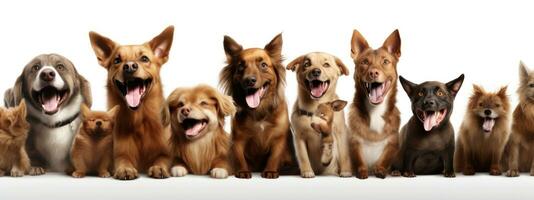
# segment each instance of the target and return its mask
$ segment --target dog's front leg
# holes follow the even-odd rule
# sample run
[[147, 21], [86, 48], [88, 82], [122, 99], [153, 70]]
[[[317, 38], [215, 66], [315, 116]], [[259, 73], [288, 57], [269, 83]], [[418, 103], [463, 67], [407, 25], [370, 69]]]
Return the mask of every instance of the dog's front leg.
[[454, 139], [442, 154], [442, 158], [444, 166], [444, 170], [443, 173], [445, 177], [447, 177], [451, 178], [455, 177], [454, 167]]
[[282, 158], [283, 153], [288, 150], [287, 147], [287, 142], [283, 135], [279, 135], [280, 138], [274, 138], [271, 142], [271, 147], [270, 149], [271, 151], [265, 168], [261, 175], [263, 178], [274, 179], [278, 178], [279, 176], [279, 169]]
[[418, 156], [416, 152], [414, 151], [409, 149], [405, 149], [404, 153], [403, 162], [403, 176], [411, 178], [416, 176], [414, 168], [415, 160], [416, 160]]
[[100, 161], [98, 168], [98, 176], [104, 178], [110, 177], [111, 176], [110, 171], [109, 172], [111, 166], [112, 160], [112, 155], [110, 151], [109, 154], [110, 155], [104, 155]]
[[153, 178], [162, 179], [170, 177], [169, 169], [171, 161], [171, 157], [170, 156], [166, 150], [163, 150], [155, 159], [153, 164], [148, 170], [148, 176]]
[[520, 145], [519, 138], [513, 134], [509, 138], [510, 146], [508, 158], [509, 165], [508, 163], [508, 170], [506, 176], [511, 177], [515, 177], [519, 176], [519, 151]]
[[188, 171], [185, 162], [180, 157], [176, 157], [175, 159], [174, 157], [174, 162], [172, 167], [171, 170], [171, 175], [174, 177], [182, 177], [188, 174]]
[[11, 171], [11, 176], [14, 177], [20, 177], [24, 175], [25, 174], [27, 174], [30, 168], [30, 161], [27, 154], [25, 149], [22, 147], [19, 152], [19, 155], [17, 155], [17, 158], [13, 164]]
[[356, 169], [356, 177], [360, 179], [367, 179], [368, 177], [368, 167], [366, 163], [363, 158], [362, 151], [360, 143], [356, 138], [352, 138], [351, 142], [351, 146], [353, 159]]
[[236, 133], [231, 134], [234, 136], [232, 148], [235, 158], [237, 162], [237, 169], [235, 173], [235, 177], [238, 178], [243, 178], [248, 179], [252, 177], [252, 175], [250, 169], [248, 168], [248, 164], [245, 158], [245, 147], [247, 143], [248, 138], [238, 137]]
[[315, 177], [315, 175], [310, 163], [307, 150], [306, 141], [301, 137], [300, 137], [298, 133], [294, 133], [296, 134], [295, 141], [295, 149], [297, 156], [297, 160], [299, 165], [301, 176], [301, 177], [306, 178], [311, 178]]
[[[489, 170], [489, 174], [492, 175], [499, 176], [502, 174], [501, 167], [501, 161], [503, 152], [503, 148], [502, 147], [500, 147], [504, 145], [500, 144], [499, 147], [491, 150], [492, 152], [491, 164]], [[532, 171], [531, 172], [532, 174]]]
[[223, 179], [228, 177], [230, 169], [230, 166], [228, 160], [228, 156], [222, 153], [219, 154], [221, 155], [219, 155], [213, 160], [210, 172], [210, 175], [212, 178]]
[[394, 136], [390, 136], [390, 137], [394, 137], [394, 139], [390, 139], [384, 149], [377, 162], [377, 163], [374, 168], [374, 175], [378, 178], [385, 178], [388, 172], [387, 172], [395, 156], [397, 155], [398, 151], [398, 137]]
[[351, 159], [349, 151], [348, 142], [349, 144], [348, 136], [346, 133], [341, 135], [341, 139], [336, 141], [333, 145], [337, 145], [338, 149], [338, 160], [340, 177], [351, 177], [353, 173], [352, 172], [352, 166]]
[[124, 180], [132, 180], [138, 178], [138, 170], [136, 169], [136, 165], [138, 162], [139, 156], [139, 150], [133, 138], [134, 137], [115, 137], [114, 146], [114, 153], [113, 151], [115, 169], [114, 176], [115, 179]]

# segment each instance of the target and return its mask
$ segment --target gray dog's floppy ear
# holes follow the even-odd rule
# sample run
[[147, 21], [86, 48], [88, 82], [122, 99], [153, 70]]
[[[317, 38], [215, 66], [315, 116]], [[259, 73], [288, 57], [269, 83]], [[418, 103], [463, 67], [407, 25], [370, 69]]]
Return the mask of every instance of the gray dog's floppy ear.
[[462, 85], [464, 78], [464, 74], [461, 74], [459, 77], [447, 83], [446, 84], [446, 85], [448, 89], [451, 93], [453, 96], [457, 96], [456, 95], [460, 89]]
[[404, 77], [400, 76], [399, 75], [399, 79], [402, 86], [406, 93], [410, 96], [412, 93], [415, 86], [416, 88], [417, 84], [411, 82], [405, 79]]
[[81, 94], [84, 100], [83, 103], [84, 103], [90, 108], [92, 105], [92, 95], [90, 87], [90, 84], [82, 75], [78, 74], [78, 78], [80, 82], [80, 88]]
[[22, 99], [22, 85], [23, 77], [21, 74], [16, 80], [14, 87], [12, 88], [7, 89], [4, 94], [4, 103], [5, 107], [14, 107], [18, 105]]

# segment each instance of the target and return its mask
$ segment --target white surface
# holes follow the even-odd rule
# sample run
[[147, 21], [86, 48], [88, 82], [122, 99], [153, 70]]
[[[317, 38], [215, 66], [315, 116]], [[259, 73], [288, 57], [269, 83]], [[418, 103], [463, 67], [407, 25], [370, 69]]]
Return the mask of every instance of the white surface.
[[[278, 33], [283, 32], [285, 64], [307, 52], [324, 51], [340, 57], [350, 70], [351, 75], [339, 79], [337, 91], [343, 100], [352, 100], [354, 66], [350, 57], [350, 38], [355, 27], [366, 37], [372, 47], [379, 47], [392, 31], [398, 27], [402, 40], [402, 54], [398, 67], [399, 73], [409, 80], [418, 83], [428, 80], [450, 81], [465, 72], [466, 78], [456, 100], [452, 120], [454, 127], [459, 127], [473, 83], [479, 83], [491, 91], [507, 83], [514, 106], [517, 99], [515, 92], [518, 82], [518, 66], [520, 58], [529, 66], [534, 67], [534, 29], [531, 22], [534, 17], [532, 1], [397, 1], [366, 0], [362, 1], [301, 1], [273, 0], [263, 1], [205, 0], [193, 1], [145, 0], [119, 1], [100, 0], [82, 1], [30, 1], [19, 0], [0, 2], [0, 56], [2, 60], [0, 78], [0, 99], [4, 89], [11, 87], [24, 66], [35, 56], [42, 53], [59, 53], [71, 59], [81, 74], [91, 82], [95, 109], [105, 109], [105, 87], [106, 71], [99, 66], [89, 42], [88, 32], [92, 30], [123, 44], [135, 44], [147, 41], [163, 30], [167, 25], [175, 25], [176, 29], [169, 61], [162, 69], [162, 79], [166, 96], [176, 87], [206, 83], [216, 87], [219, 72], [225, 64], [225, 57], [222, 44], [224, 34], [229, 35], [245, 47], [262, 47]], [[142, 199], [162, 196], [178, 199], [212, 198], [233, 199], [271, 199], [275, 196], [294, 199], [306, 195], [307, 199], [330, 199], [334, 196], [346, 199], [398, 198], [447, 199], [454, 197], [485, 199], [519, 198], [526, 199], [534, 194], [534, 178], [525, 176], [515, 179], [484, 176], [450, 179], [438, 177], [420, 177], [413, 179], [371, 179], [364, 181], [331, 177], [306, 180], [296, 177], [286, 177], [276, 180], [265, 180], [258, 178], [250, 180], [215, 180], [193, 177], [159, 180], [144, 178], [130, 182], [89, 178], [78, 180], [50, 175], [40, 177], [0, 178], [0, 199], [47, 198], [73, 197], [87, 199], [92, 197]], [[409, 99], [399, 86], [398, 102], [403, 124], [411, 115]], [[286, 92], [290, 107], [296, 99], [296, 81], [294, 72], [288, 72]]]

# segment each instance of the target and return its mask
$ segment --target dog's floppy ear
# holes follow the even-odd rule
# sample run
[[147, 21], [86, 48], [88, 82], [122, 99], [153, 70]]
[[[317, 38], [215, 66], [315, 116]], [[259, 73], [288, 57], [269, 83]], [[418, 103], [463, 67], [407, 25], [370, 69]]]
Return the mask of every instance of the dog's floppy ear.
[[369, 44], [368, 43], [361, 33], [358, 30], [354, 29], [351, 41], [351, 57], [355, 60], [358, 56], [360, 54], [365, 50], [369, 48]]
[[100, 65], [106, 68], [108, 68], [108, 63], [107, 63], [111, 55], [114, 50], [118, 45], [117, 43], [108, 38], [98, 34], [98, 33], [91, 31], [89, 34], [91, 45], [94, 51]]
[[455, 97], [458, 92], [460, 89], [462, 85], [464, 78], [464, 74], [461, 74], [459, 77], [447, 83], [446, 82], [446, 86], [453, 96]]
[[280, 33], [271, 40], [264, 48], [268, 53], [271, 58], [273, 58], [275, 63], [279, 63], [282, 59], [282, 54], [281, 54], [283, 42], [282, 35], [282, 33]]
[[93, 106], [92, 105], [92, 95], [89, 81], [86, 80], [82, 75], [78, 74], [78, 79], [80, 82], [80, 86], [81, 94], [83, 98], [83, 103], [84, 103], [89, 107]]
[[161, 111], [161, 120], [164, 127], [168, 126], [171, 120], [170, 113], [170, 109], [168, 104], [169, 103], [165, 101], [163, 104]]
[[529, 74], [530, 73], [528, 67], [521, 61], [520, 60], [519, 72], [520, 82], [523, 86], [524, 85], [528, 84]]
[[85, 118], [87, 116], [88, 116], [91, 111], [90, 109], [86, 104], [82, 103], [80, 107], [80, 112], [82, 117]]
[[6, 90], [4, 94], [4, 101], [5, 107], [14, 107], [18, 105], [21, 101], [23, 97], [22, 96], [22, 90], [23, 78], [23, 74], [21, 74], [16, 80], [14, 87]]
[[343, 110], [346, 105], [347, 105], [347, 101], [341, 100], [336, 100], [331, 102], [331, 106], [334, 111], [339, 111]]
[[118, 113], [120, 109], [120, 105], [115, 105], [115, 106], [107, 111], [107, 113], [113, 120], [117, 114]]
[[169, 53], [172, 45], [174, 32], [174, 26], [169, 26], [164, 30], [159, 34], [159, 35], [155, 37], [150, 41], [148, 43], [150, 47], [154, 53], [154, 55], [162, 60], [162, 64], [167, 62]]
[[286, 67], [287, 70], [296, 71], [300, 66], [306, 57], [307, 56], [304, 55], [300, 56], [295, 59], [289, 63]]
[[223, 117], [227, 116], [234, 116], [236, 112], [236, 107], [235, 107], [233, 99], [229, 96], [228, 96], [216, 91], [215, 89], [211, 89], [213, 90], [214, 97], [213, 97], [217, 102], [218, 109], [219, 113], [219, 117], [225, 118]]
[[401, 40], [400, 35], [398, 30], [396, 30], [392, 32], [384, 42], [382, 48], [383, 48], [389, 52], [389, 53], [394, 55], [397, 59], [401, 56]]
[[239, 54], [243, 49], [243, 47], [235, 41], [235, 40], [228, 36], [224, 36], [224, 39], [223, 44], [228, 64], [232, 63], [233, 59], [237, 56], [239, 55]]
[[479, 96], [477, 95], [482, 95], [482, 94], [486, 93], [486, 92], [483, 87], [479, 86], [480, 85], [473, 84], [473, 94]]
[[399, 79], [402, 86], [406, 93], [407, 93], [410, 97], [414, 89], [414, 88], [418, 85], [414, 83], [409, 81], [403, 77], [401, 76], [399, 76]]
[[334, 57], [336, 64], [340, 69], [342, 75], [349, 75], [349, 71], [348, 69], [339, 58], [334, 56]]

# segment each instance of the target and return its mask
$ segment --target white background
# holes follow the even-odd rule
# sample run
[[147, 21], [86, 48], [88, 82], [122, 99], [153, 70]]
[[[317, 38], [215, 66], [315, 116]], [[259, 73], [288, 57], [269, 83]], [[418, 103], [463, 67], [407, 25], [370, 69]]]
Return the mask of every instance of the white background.
[[[157, 35], [168, 25], [175, 25], [175, 33], [169, 61], [161, 71], [166, 96], [176, 87], [206, 83], [217, 87], [219, 70], [226, 64], [222, 43], [223, 35], [229, 35], [245, 47], [262, 47], [278, 33], [283, 32], [285, 64], [305, 53], [321, 50], [337, 56], [350, 68], [351, 76], [341, 77], [337, 90], [341, 98], [351, 101], [354, 93], [352, 76], [354, 65], [350, 57], [350, 39], [354, 28], [358, 29], [366, 38], [372, 47], [379, 47], [394, 29], [399, 29], [402, 41], [402, 55], [398, 64], [399, 74], [414, 82], [422, 82], [428, 80], [449, 81], [463, 73], [467, 76], [456, 100], [452, 120], [454, 126], [458, 128], [465, 112], [465, 106], [474, 82], [483, 85], [486, 89], [493, 90], [508, 84], [513, 107], [517, 103], [518, 69], [519, 59], [534, 67], [534, 53], [533, 4], [526, 1], [337, 1], [228, 1], [158, 1], [154, 0], [134, 1], [105, 1], [101, 0], [81, 1], [19, 1], [0, 2], [0, 57], [1, 61], [0, 91], [11, 87], [24, 66], [36, 55], [44, 53], [59, 53], [73, 61], [79, 72], [91, 82], [95, 109], [101, 110], [106, 108], [105, 87], [106, 70], [99, 66], [90, 45], [88, 31], [95, 31], [122, 44], [140, 44]], [[152, 197], [166, 197], [190, 199], [215, 198], [252, 199], [295, 198], [318, 199], [335, 197], [345, 199], [362, 197], [366, 199], [401, 197], [420, 199], [481, 198], [489, 199], [533, 197], [534, 178], [524, 175], [517, 179], [483, 176], [447, 179], [436, 176], [420, 177], [415, 179], [391, 178], [380, 180], [373, 178], [363, 181], [352, 178], [319, 177], [313, 180], [307, 180], [296, 177], [283, 177], [277, 180], [263, 180], [256, 177], [251, 180], [212, 180], [202, 177], [175, 178], [162, 181], [143, 178], [128, 183], [92, 178], [77, 180], [56, 174], [38, 177], [0, 178], [0, 199], [73, 197], [91, 199], [98, 197], [108, 198], [129, 197], [140, 199]], [[397, 105], [401, 111], [403, 124], [411, 115], [409, 100], [399, 85]], [[296, 96], [295, 73], [288, 72], [286, 94], [291, 108]]]

